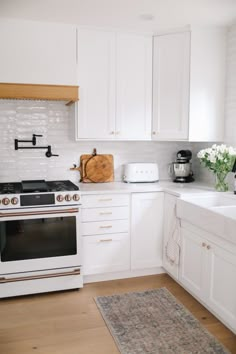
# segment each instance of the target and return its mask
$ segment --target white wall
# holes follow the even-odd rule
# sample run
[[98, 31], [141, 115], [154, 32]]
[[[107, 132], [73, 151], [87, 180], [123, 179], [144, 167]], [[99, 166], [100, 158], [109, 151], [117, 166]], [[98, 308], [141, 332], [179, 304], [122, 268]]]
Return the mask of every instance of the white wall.
[[[61, 102], [0, 100], [0, 182], [7, 181], [19, 181], [23, 179], [69, 179], [75, 182], [79, 180], [79, 176], [78, 172], [68, 170], [74, 163], [78, 164], [80, 155], [86, 153], [91, 153], [96, 146], [98, 153], [110, 153], [114, 155], [115, 169], [115, 181], [122, 181], [123, 165], [128, 162], [158, 162], [160, 170], [160, 179], [168, 179], [168, 164], [175, 159], [177, 151], [181, 149], [187, 149], [191, 147], [189, 143], [171, 142], [77, 142], [73, 139], [71, 131], [71, 124], [69, 116], [69, 109]], [[53, 157], [49, 158], [45, 157], [46, 150], [14, 150], [14, 139], [31, 139], [33, 133], [38, 134], [42, 134], [44, 138], [38, 138], [37, 145], [43, 146], [52, 145], [52, 152], [61, 156]], [[22, 143], [22, 146], [30, 146], [30, 144]]]
[[[229, 29], [227, 37], [227, 45], [226, 68], [226, 84], [225, 109], [225, 141], [224, 141], [227, 145], [231, 145], [236, 148], [236, 24]], [[191, 145], [193, 154], [195, 157], [193, 160], [193, 167], [195, 171], [196, 179], [210, 184], [214, 183], [214, 176], [208, 169], [201, 167], [199, 161], [196, 157], [197, 152], [201, 149], [211, 146], [213, 144], [205, 143], [195, 143]], [[228, 176], [228, 180], [230, 184], [230, 188], [233, 189], [234, 174], [230, 173]]]
[[226, 119], [225, 134], [225, 141], [230, 144], [236, 147], [236, 24], [230, 28], [228, 35], [227, 46], [227, 67], [226, 90], [226, 98], [225, 115]]

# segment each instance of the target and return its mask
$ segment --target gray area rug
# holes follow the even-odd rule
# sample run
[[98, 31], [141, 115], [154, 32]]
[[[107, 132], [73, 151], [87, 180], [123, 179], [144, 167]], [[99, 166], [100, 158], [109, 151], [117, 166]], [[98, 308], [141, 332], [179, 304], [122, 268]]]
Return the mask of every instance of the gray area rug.
[[126, 293], [121, 295], [103, 296], [95, 298], [96, 303], [119, 349], [122, 354], [193, 354], [216, 353], [218, 354], [229, 353], [200, 323], [183, 305], [179, 303], [173, 295], [165, 288], [158, 289], [141, 292]]

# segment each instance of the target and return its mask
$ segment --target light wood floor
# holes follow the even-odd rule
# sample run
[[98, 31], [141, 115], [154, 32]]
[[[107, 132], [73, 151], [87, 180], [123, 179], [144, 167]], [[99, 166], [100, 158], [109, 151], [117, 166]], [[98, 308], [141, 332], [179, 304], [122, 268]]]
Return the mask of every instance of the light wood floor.
[[144, 277], [89, 284], [79, 291], [75, 290], [70, 291], [37, 295], [0, 300], [0, 354], [27, 354], [31, 353], [38, 354], [117, 354], [119, 353], [109, 332], [94, 302], [93, 297], [101, 295], [104, 295], [157, 288], [165, 286], [170, 290], [172, 294], [190, 310], [210, 332], [218, 338], [232, 353], [236, 353], [236, 336], [222, 324], [190, 295], [167, 275], [163, 274], [161, 275]]

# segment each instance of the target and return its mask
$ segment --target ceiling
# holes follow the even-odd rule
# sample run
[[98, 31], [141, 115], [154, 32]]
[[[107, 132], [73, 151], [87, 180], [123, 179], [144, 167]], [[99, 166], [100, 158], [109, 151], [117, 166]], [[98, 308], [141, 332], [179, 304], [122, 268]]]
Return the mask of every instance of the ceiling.
[[209, 25], [229, 25], [235, 22], [236, 18], [236, 0], [0, 0], [0, 16], [11, 18], [18, 18], [43, 21], [70, 23], [82, 25], [105, 27], [120, 28], [133, 30], [152, 31], [164, 30], [186, 26], [187, 24], [204, 26]]

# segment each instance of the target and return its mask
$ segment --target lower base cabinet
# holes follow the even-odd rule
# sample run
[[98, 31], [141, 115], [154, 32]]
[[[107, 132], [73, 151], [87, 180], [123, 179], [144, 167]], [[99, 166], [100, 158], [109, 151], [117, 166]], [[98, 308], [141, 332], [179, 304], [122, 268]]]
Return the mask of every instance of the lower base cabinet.
[[162, 192], [150, 193], [136, 193], [132, 194], [131, 205], [131, 270], [142, 269], [162, 266], [162, 249], [163, 227], [163, 213], [164, 193]]
[[82, 218], [81, 230], [83, 241], [83, 275], [94, 275], [115, 272], [120, 272], [130, 270], [130, 237], [129, 230], [130, 208], [130, 196], [127, 194], [100, 194], [96, 195], [88, 195], [82, 196]]
[[118, 233], [120, 234], [99, 235], [84, 237], [83, 240], [84, 264], [83, 262], [84, 274], [86, 275], [103, 274], [101, 273], [114, 272], [125, 271], [130, 269], [130, 238], [128, 233]]
[[177, 231], [179, 232], [179, 220], [177, 219], [176, 212], [176, 205], [178, 197], [175, 196], [167, 193], [165, 193], [164, 198], [164, 214], [163, 237], [163, 268], [176, 280], [178, 280], [179, 266], [180, 265], [176, 262], [172, 262], [168, 259], [167, 254], [167, 250], [168, 242], [171, 242], [171, 239], [174, 233]]
[[193, 231], [193, 227], [187, 224], [181, 228], [181, 253], [179, 275], [179, 282], [188, 290], [207, 306], [211, 310], [227, 325], [236, 332], [236, 248], [234, 245], [224, 248], [211, 241], [214, 235], [207, 236], [205, 232], [196, 228]]

